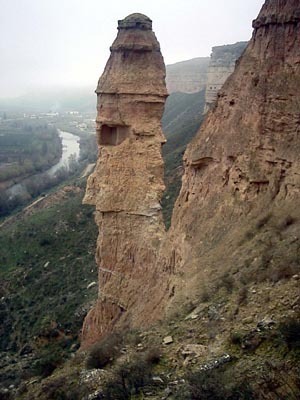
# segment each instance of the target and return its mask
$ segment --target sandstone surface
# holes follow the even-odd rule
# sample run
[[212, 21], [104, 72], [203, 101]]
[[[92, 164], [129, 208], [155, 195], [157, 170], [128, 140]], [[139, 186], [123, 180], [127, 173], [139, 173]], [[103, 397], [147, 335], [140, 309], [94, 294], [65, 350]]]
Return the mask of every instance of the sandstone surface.
[[96, 258], [99, 269], [99, 300], [84, 322], [82, 338], [83, 347], [88, 345], [105, 334], [121, 321], [131, 326], [144, 322], [150, 323], [153, 318], [154, 303], [159, 301], [159, 293], [155, 293], [148, 319], [144, 317], [146, 310], [143, 306], [143, 300], [147, 296], [151, 296], [151, 288], [158, 279], [155, 265], [161, 240], [165, 233], [160, 202], [164, 187], [161, 148], [165, 140], [161, 126], [161, 120], [167, 95], [165, 80], [165, 68], [159, 44], [152, 29], [152, 20], [141, 14], [133, 14], [118, 22], [118, 35], [111, 48], [111, 54], [97, 88], [97, 132], [99, 155], [95, 170], [88, 180], [85, 202], [96, 206], [96, 221], [99, 227]]
[[[177, 310], [183, 304], [200, 299], [206, 286], [215, 292], [222, 286], [227, 290], [247, 284], [252, 297], [256, 295], [256, 287], [269, 283], [268, 296], [276, 298], [282, 280], [291, 279], [281, 287], [290, 288], [291, 297], [295, 290], [295, 281], [292, 277], [299, 273], [300, 237], [300, 176], [299, 172], [300, 130], [300, 3], [295, 0], [267, 0], [253, 26], [253, 36], [234, 71], [218, 94], [216, 105], [208, 114], [200, 130], [188, 147], [184, 157], [185, 168], [181, 191], [175, 206], [170, 230], [165, 234], [159, 203], [163, 189], [163, 165], [161, 157], [161, 145], [164, 140], [160, 125], [166, 93], [163, 61], [148, 18], [132, 16], [119, 23], [119, 34], [112, 47], [112, 54], [97, 89], [98, 101], [97, 131], [100, 152], [96, 170], [89, 180], [85, 201], [96, 205], [96, 218], [100, 232], [98, 240], [97, 257], [99, 268], [99, 301], [86, 318], [83, 329], [83, 346], [88, 345], [116, 326], [143, 326]], [[270, 311], [270, 303], [257, 301], [256, 318]], [[292, 312], [287, 306], [281, 305], [272, 311], [280, 316]], [[217, 306], [210, 309], [211, 318], [219, 319]], [[147, 59], [147, 74], [139, 72]], [[251, 310], [245, 308], [243, 316], [248, 317]], [[142, 25], [133, 27], [138, 21]]]
[[300, 3], [296, 0], [267, 0], [258, 17], [253, 23], [254, 30], [252, 38], [236, 68], [219, 93], [216, 105], [209, 113], [198, 134], [188, 147], [184, 157], [185, 167], [181, 191], [176, 203], [168, 238], [162, 249], [161, 262], [170, 270], [175, 271], [175, 298], [179, 303], [178, 291], [185, 300], [206, 284], [211, 284], [227, 270], [234, 275], [233, 280], [243, 279], [249, 282], [265, 278], [274, 280], [288, 268], [285, 278], [299, 271], [300, 165], [299, 159], [300, 143], [300, 120], [299, 116], [300, 94]]

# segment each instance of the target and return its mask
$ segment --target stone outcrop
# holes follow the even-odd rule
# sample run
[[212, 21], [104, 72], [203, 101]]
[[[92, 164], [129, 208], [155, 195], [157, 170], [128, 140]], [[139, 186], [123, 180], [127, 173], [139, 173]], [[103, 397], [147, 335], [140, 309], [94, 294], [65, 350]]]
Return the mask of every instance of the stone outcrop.
[[96, 221], [99, 227], [96, 258], [99, 269], [99, 298], [97, 303], [85, 319], [82, 336], [82, 346], [87, 346], [97, 340], [119, 323], [133, 325], [151, 322], [155, 302], [161, 307], [159, 293], [156, 293], [147, 320], [143, 300], [151, 294], [151, 289], [158, 280], [157, 272], [155, 268], [158, 251], [165, 230], [162, 218], [160, 201], [164, 188], [161, 148], [165, 140], [161, 126], [161, 120], [167, 95], [165, 80], [165, 68], [159, 44], [152, 30], [152, 20], [141, 14], [133, 14], [118, 22], [118, 35], [111, 48], [111, 54], [97, 88], [97, 135], [99, 150], [99, 156], [95, 171], [89, 178], [84, 202], [96, 205]]
[[167, 74], [166, 79], [167, 87], [169, 94], [176, 92], [191, 93], [195, 93], [200, 91], [204, 89], [206, 85], [207, 76], [207, 72], [210, 59], [209, 57], [200, 57], [189, 60], [180, 62], [166, 66], [166, 70]]
[[240, 57], [246, 46], [248, 42], [236, 42], [238, 43], [222, 46], [216, 46], [212, 48], [212, 52], [207, 72], [207, 79], [205, 99], [206, 104], [205, 105], [204, 113], [206, 113], [212, 105], [216, 101], [218, 92], [222, 87], [226, 80], [232, 73], [234, 71], [235, 67], [236, 60]]
[[[258, 17], [253, 23], [254, 30], [252, 38], [236, 68], [219, 93], [216, 105], [210, 112], [194, 140], [190, 143], [184, 156], [185, 168], [180, 195], [177, 200], [167, 241], [164, 245], [160, 262], [175, 273], [176, 286], [175, 293], [180, 291], [186, 299], [203, 285], [230, 268], [238, 275], [245, 272], [246, 266], [252, 273], [251, 280], [268, 266], [269, 271], [286, 267], [285, 262], [288, 253], [295, 249], [293, 261], [288, 262], [289, 267], [297, 264], [297, 252], [299, 248], [299, 237], [295, 232], [299, 231], [300, 205], [300, 163], [299, 159], [300, 143], [300, 6], [299, 0], [267, 0]], [[270, 229], [253, 245], [250, 239], [260, 235], [260, 228], [270, 220]], [[264, 259], [267, 250], [268, 254], [267, 262], [259, 261]], [[277, 229], [283, 229], [284, 233], [279, 234]]]
[[[160, 125], [166, 93], [163, 62], [149, 20], [143, 16], [131, 16], [119, 23], [119, 34], [112, 48], [112, 54], [98, 87], [98, 137], [100, 154], [96, 170], [89, 180], [86, 201], [96, 205], [96, 219], [100, 230], [97, 252], [99, 271], [99, 300], [86, 318], [83, 329], [83, 346], [87, 345], [116, 326], [141, 326], [154, 321], [166, 312], [177, 311], [180, 305], [199, 298], [203, 285], [218, 286], [227, 272], [234, 281], [259, 282], [260, 278], [269, 274], [286, 274], [286, 267], [299, 269], [300, 189], [300, 113], [300, 5], [298, 0], [267, 0], [253, 26], [253, 36], [232, 74], [219, 92], [215, 107], [210, 110], [197, 135], [189, 145], [184, 157], [185, 171], [182, 182], [182, 188], [174, 209], [171, 227], [167, 234], [164, 230], [159, 202], [163, 190], [161, 144], [164, 140]], [[276, 285], [268, 288], [270, 297], [276, 296]], [[263, 312], [265, 304], [261, 302], [259, 312]]]

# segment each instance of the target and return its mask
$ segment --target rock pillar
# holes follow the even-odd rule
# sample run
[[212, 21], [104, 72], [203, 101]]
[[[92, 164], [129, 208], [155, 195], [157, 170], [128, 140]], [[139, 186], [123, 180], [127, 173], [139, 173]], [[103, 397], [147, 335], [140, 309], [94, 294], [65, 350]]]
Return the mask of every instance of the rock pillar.
[[99, 227], [96, 258], [99, 269], [99, 297], [97, 303], [85, 319], [82, 336], [83, 347], [89, 345], [111, 330], [117, 324], [125, 323], [129, 326], [134, 326], [145, 320], [143, 302], [145, 287], [157, 281], [155, 268], [156, 260], [161, 241], [165, 233], [160, 202], [164, 187], [163, 176], [164, 172], [161, 148], [165, 140], [161, 126], [161, 120], [167, 95], [165, 80], [165, 67], [159, 44], [152, 29], [152, 21], [143, 14], [133, 14], [118, 22], [118, 35], [111, 47], [111, 54], [97, 87], [97, 137], [99, 149], [98, 161], [95, 171], [89, 178], [84, 203], [96, 205], [96, 221]]

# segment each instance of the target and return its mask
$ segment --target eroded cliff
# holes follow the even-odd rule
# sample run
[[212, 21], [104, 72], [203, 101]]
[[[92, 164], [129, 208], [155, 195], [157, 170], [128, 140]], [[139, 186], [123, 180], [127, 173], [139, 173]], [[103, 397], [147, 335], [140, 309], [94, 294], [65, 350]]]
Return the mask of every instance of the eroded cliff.
[[[88, 345], [110, 330], [120, 320], [131, 325], [145, 322], [145, 310], [142, 298], [148, 296], [157, 279], [156, 260], [161, 241], [165, 231], [162, 217], [160, 201], [164, 189], [163, 176], [163, 162], [160, 149], [165, 140], [161, 127], [161, 120], [167, 95], [165, 80], [165, 68], [159, 44], [152, 30], [152, 20], [141, 14], [133, 14], [118, 23], [118, 35], [111, 48], [111, 54], [97, 88], [97, 134], [99, 150], [99, 157], [95, 171], [89, 179], [85, 198], [85, 202], [96, 206], [96, 221], [99, 227], [96, 258], [99, 269], [99, 301], [86, 318], [83, 329], [83, 346]], [[149, 312], [147, 324], [153, 319]]]
[[[253, 283], [262, 294], [267, 286], [269, 298], [277, 298], [279, 292], [290, 295], [290, 300], [276, 308], [273, 303], [255, 300], [255, 304], [244, 308], [242, 317], [250, 314], [254, 322], [269, 314], [288, 315], [295, 313], [296, 299], [299, 269], [300, 177], [299, 173], [300, 127], [299, 109], [300, 67], [300, 6], [297, 0], [267, 0], [253, 26], [253, 35], [234, 72], [219, 92], [216, 106], [211, 110], [197, 135], [188, 147], [184, 157], [185, 167], [181, 191], [176, 203], [169, 232], [165, 233], [159, 205], [163, 188], [163, 165], [161, 157], [161, 145], [164, 140], [160, 125], [166, 93], [163, 61], [148, 17], [133, 15], [119, 22], [119, 34], [112, 47], [112, 53], [98, 87], [98, 138], [100, 153], [96, 170], [89, 180], [85, 201], [96, 205], [96, 218], [100, 232], [97, 246], [97, 260], [99, 267], [99, 301], [87, 317], [83, 329], [83, 344], [87, 345], [117, 326], [143, 326], [177, 310], [183, 304], [200, 298], [208, 288], [211, 296], [230, 279], [231, 290], [250, 290]], [[229, 306], [225, 311], [229, 331], [237, 314]]]
[[167, 65], [166, 69], [167, 73], [166, 80], [167, 88], [169, 93], [181, 92], [184, 93], [196, 93], [204, 89], [206, 85], [208, 68], [210, 57], [200, 57], [185, 61], [184, 61], [169, 65]]
[[[178, 302], [191, 297], [202, 291], [204, 286], [216, 286], [226, 271], [231, 274], [233, 281], [250, 283], [278, 282], [282, 279], [288, 279], [299, 272], [299, 205], [300, 177], [299, 173], [300, 127], [299, 111], [300, 67], [300, 3], [295, 0], [267, 0], [258, 17], [253, 23], [254, 30], [252, 39], [233, 73], [219, 93], [215, 109], [211, 110], [196, 137], [188, 147], [184, 157], [185, 165], [182, 188], [176, 203], [168, 239], [163, 249], [161, 261], [175, 271], [176, 287], [181, 296], [175, 298]], [[291, 279], [291, 299], [297, 292], [297, 283]]]
[[231, 75], [235, 68], [235, 64], [237, 60], [241, 55], [245, 48], [248, 42], [236, 42], [238, 43], [222, 46], [216, 46], [212, 48], [212, 52], [207, 72], [207, 78], [205, 98], [205, 106], [204, 113], [206, 113], [216, 100], [218, 92], [222, 87], [228, 77]]

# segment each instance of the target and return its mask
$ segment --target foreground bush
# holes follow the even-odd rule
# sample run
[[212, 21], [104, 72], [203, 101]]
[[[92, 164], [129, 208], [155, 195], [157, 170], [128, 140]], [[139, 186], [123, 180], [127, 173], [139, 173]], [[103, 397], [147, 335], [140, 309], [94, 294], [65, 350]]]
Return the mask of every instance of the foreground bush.
[[283, 339], [286, 343], [289, 349], [293, 349], [300, 348], [300, 320], [296, 318], [293, 318], [281, 323], [279, 327], [279, 330], [281, 334]]
[[87, 390], [85, 386], [81, 384], [80, 385], [76, 384], [74, 387], [70, 387], [70, 383], [66, 383], [65, 377], [60, 377], [56, 379], [48, 382], [47, 382], [42, 385], [42, 390], [41, 397], [45, 400], [82, 400], [87, 394]]
[[100, 369], [110, 364], [119, 353], [122, 342], [121, 338], [119, 334], [111, 334], [106, 337], [100, 342], [94, 345], [91, 349], [88, 357], [86, 363], [87, 369]]
[[65, 360], [65, 356], [63, 350], [57, 345], [54, 344], [47, 346], [41, 350], [39, 354], [37, 354], [37, 360], [33, 363], [32, 370], [34, 375], [38, 375], [45, 378], [51, 375], [56, 368], [62, 364]]
[[143, 359], [137, 359], [132, 362], [121, 365], [115, 373], [114, 379], [108, 382], [102, 394], [98, 399], [113, 400], [122, 400], [131, 399], [131, 396], [140, 394], [142, 390], [145, 386], [149, 385], [151, 381], [151, 374], [152, 366]]
[[150, 348], [148, 351], [135, 358], [129, 362], [123, 364], [116, 369], [114, 376], [106, 385], [103, 391], [99, 396], [98, 399], [113, 400], [125, 400], [130, 399], [134, 396], [139, 395], [143, 396], [143, 392], [147, 389], [155, 389], [153, 384], [152, 375], [154, 366], [158, 364], [161, 358], [160, 352], [158, 348]]
[[202, 370], [190, 373], [187, 374], [185, 378], [186, 384], [177, 390], [174, 399], [179, 400], [254, 400], [255, 398], [252, 390], [246, 382], [236, 382], [233, 376], [227, 377], [226, 369], [222, 368], [217, 368], [213, 370]]

